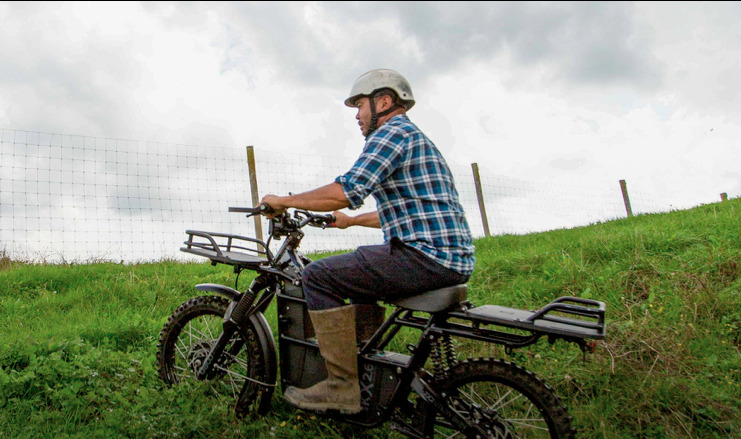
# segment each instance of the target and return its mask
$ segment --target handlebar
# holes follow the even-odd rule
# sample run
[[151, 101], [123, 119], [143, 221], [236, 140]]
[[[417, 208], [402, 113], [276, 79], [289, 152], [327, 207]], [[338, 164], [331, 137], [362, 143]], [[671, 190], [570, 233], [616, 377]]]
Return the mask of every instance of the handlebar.
[[[334, 227], [337, 218], [331, 214], [319, 214], [300, 209], [294, 209], [294, 213], [293, 217], [299, 221], [299, 228], [303, 227], [307, 225], [324, 228], [329, 227]], [[255, 207], [229, 207], [227, 211], [235, 213], [247, 213], [247, 217], [249, 217], [260, 214], [266, 215], [275, 213], [275, 211], [269, 204], [263, 203]], [[275, 217], [274, 219], [286, 219], [290, 218], [288, 212]]]
[[305, 224], [315, 227], [327, 228], [328, 227], [335, 227], [336, 217], [331, 214], [318, 214], [310, 212], [303, 210], [295, 210], [294, 217], [298, 219], [300, 214], [305, 217]]
[[229, 212], [242, 213], [246, 213], [251, 216], [258, 214], [270, 214], [276, 212], [270, 205], [263, 203], [255, 207], [229, 207], [228, 210]]

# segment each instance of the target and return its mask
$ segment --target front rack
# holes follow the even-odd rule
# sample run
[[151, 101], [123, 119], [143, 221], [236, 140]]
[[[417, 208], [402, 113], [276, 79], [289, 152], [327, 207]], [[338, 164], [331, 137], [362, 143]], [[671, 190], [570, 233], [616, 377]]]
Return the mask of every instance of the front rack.
[[[273, 259], [270, 251], [262, 241], [253, 238], [229, 234], [189, 230], [185, 230], [189, 240], [184, 241], [185, 247], [180, 247], [181, 251], [195, 255], [209, 258], [213, 264], [220, 263], [237, 267], [242, 267], [266, 265]], [[257, 248], [246, 247], [246, 243], [255, 243]]]

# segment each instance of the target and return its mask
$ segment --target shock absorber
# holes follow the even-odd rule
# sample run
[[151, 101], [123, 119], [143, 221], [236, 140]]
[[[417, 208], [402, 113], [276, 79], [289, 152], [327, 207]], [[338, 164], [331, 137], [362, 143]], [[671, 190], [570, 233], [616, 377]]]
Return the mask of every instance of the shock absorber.
[[239, 301], [233, 311], [231, 316], [231, 320], [237, 323], [241, 322], [247, 313], [254, 302], [256, 297], [256, 293], [252, 290], [252, 285], [248, 290], [243, 293]]
[[431, 355], [431, 359], [433, 368], [433, 372], [435, 376], [441, 378], [445, 378], [445, 367], [443, 355], [443, 351], [440, 345], [440, 338], [436, 338], [432, 342], [431, 346], [432, 350]]
[[233, 311], [231, 316], [231, 320], [239, 325], [253, 304], [259, 291], [265, 287], [266, 280], [263, 274], [252, 281], [248, 290], [243, 293], [239, 301]]
[[452, 368], [456, 365], [458, 361], [457, 354], [452, 337], [448, 334], [443, 334], [442, 339], [442, 345], [443, 353], [445, 357], [445, 364], [448, 368]]

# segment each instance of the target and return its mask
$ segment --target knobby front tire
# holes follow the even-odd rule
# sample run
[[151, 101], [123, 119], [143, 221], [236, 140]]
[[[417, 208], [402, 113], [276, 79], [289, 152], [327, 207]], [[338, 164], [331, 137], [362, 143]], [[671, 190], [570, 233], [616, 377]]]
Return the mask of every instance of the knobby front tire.
[[[161, 332], [159, 338], [157, 357], [160, 378], [169, 384], [174, 385], [197, 380], [196, 373], [221, 333], [223, 317], [230, 303], [227, 299], [215, 296], [203, 296], [188, 300], [171, 315]], [[264, 414], [269, 410], [272, 388], [266, 388], [254, 382], [266, 382], [270, 373], [264, 347], [260, 345], [257, 329], [250, 323], [241, 326], [228, 343], [221, 358], [214, 365], [214, 375], [208, 379], [210, 387], [217, 396], [224, 395], [231, 396], [236, 403], [243, 388], [246, 394], [240, 399], [242, 403], [237, 409], [238, 413], [243, 414], [254, 412]]]
[[[571, 426], [571, 419], [562, 403], [553, 389], [534, 374], [514, 364], [495, 359], [476, 359], [463, 361], [446, 370], [446, 378], [436, 377], [433, 386], [437, 392], [445, 392], [452, 407], [465, 413], [467, 417], [476, 419], [477, 424], [490, 432], [489, 438], [536, 438], [569, 439], [575, 437], [575, 431]], [[465, 437], [453, 428], [450, 422], [443, 418], [431, 407], [422, 400], [418, 400], [417, 414], [427, 437], [442, 438]]]

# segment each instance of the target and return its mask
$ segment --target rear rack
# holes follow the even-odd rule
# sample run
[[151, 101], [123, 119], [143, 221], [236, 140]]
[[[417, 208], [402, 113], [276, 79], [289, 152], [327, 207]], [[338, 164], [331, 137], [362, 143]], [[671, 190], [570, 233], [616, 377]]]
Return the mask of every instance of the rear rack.
[[[490, 324], [530, 331], [535, 334], [580, 339], [588, 338], [593, 339], [605, 339], [605, 325], [604, 321], [605, 303], [597, 301], [567, 296], [559, 298], [537, 311], [530, 311], [493, 305], [485, 305], [461, 311], [450, 312], [451, 317], [469, 320], [477, 326], [481, 324]], [[580, 317], [574, 318], [558, 315], [556, 313]]]
[[185, 230], [189, 237], [184, 243], [187, 247], [181, 247], [180, 250], [187, 253], [209, 258], [213, 264], [220, 263], [241, 267], [267, 265], [271, 256], [268, 250], [261, 250], [245, 247], [247, 242], [255, 244], [259, 247], [266, 248], [263, 242], [254, 238], [246, 237], [237, 235], [189, 230]]

